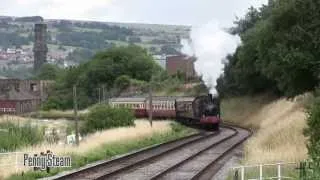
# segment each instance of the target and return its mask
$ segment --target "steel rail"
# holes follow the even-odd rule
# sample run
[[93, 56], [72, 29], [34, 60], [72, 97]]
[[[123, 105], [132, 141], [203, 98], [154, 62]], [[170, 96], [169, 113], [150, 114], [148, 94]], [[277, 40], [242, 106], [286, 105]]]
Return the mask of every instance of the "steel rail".
[[209, 164], [194, 176], [190, 179], [192, 180], [207, 179], [205, 178], [201, 178], [207, 176], [211, 177], [217, 172], [221, 169], [222, 166], [217, 168], [216, 169], [215, 171], [211, 171], [209, 170], [213, 168], [213, 166], [217, 165], [219, 161], [220, 161], [228, 155], [236, 148], [241, 144], [247, 140], [251, 135], [251, 133], [248, 133], [250, 134], [235, 144], [230, 147], [225, 151], [217, 158]]
[[[162, 155], [172, 151], [177, 148], [181, 148], [188, 145], [189, 144], [197, 142], [219, 134], [219, 132], [215, 132], [217, 133], [211, 133], [208, 135], [204, 135], [203, 133], [199, 133], [188, 136], [178, 139], [164, 143], [160, 144], [141, 150], [119, 158], [113, 159], [109, 161], [105, 162], [83, 169], [52, 179], [59, 180], [76, 178], [78, 177], [82, 174], [86, 175], [97, 171], [94, 171], [98, 168], [102, 168], [109, 165], [113, 163], [122, 162], [123, 162], [128, 159], [133, 158], [138, 155], [139, 155], [147, 153], [152, 153], [152, 151], [156, 150], [159, 148], [169, 148], [169, 149], [159, 153], [154, 156], [157, 156]], [[119, 170], [123, 169], [127, 169], [138, 163], [141, 163], [146, 161], [150, 159], [150, 158], [146, 158], [128, 165], [111, 172], [112, 173], [118, 172]], [[181, 142], [183, 143], [179, 145], [180, 142], [181, 143]], [[187, 142], [183, 142], [181, 141], [185, 141]], [[169, 146], [173, 146], [173, 148], [171, 147]], [[170, 147], [165, 147], [168, 146]], [[150, 157], [152, 158], [153, 156]]]
[[204, 149], [178, 163], [173, 166], [169, 167], [165, 170], [157, 174], [150, 179], [153, 180], [159, 179], [161, 178], [175, 169], [181, 166], [197, 157], [201, 154], [213, 148], [218, 146], [219, 145], [232, 138], [238, 135], [238, 131], [235, 128], [229, 127], [228, 128], [234, 131], [234, 133], [226, 137]]
[[193, 141], [188, 142], [181, 145], [168, 150], [168, 151], [163, 152], [149, 158], [144, 159], [133, 164], [131, 164], [125, 167], [109, 173], [104, 174], [96, 178], [95, 179], [95, 180], [99, 180], [108, 179], [108, 178], [126, 171], [142, 165], [151, 161], [153, 161], [161, 157], [166, 155], [166, 154], [174, 152], [179, 150], [187, 146], [200, 142], [212, 137], [216, 136], [219, 133], [213, 133]]

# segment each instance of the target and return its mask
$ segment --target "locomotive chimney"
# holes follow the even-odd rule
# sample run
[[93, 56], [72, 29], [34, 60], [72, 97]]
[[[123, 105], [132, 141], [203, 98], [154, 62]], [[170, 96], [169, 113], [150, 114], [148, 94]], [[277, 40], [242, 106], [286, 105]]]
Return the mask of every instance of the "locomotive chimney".
[[208, 96], [211, 102], [212, 100], [213, 102], [213, 95], [209, 93]]

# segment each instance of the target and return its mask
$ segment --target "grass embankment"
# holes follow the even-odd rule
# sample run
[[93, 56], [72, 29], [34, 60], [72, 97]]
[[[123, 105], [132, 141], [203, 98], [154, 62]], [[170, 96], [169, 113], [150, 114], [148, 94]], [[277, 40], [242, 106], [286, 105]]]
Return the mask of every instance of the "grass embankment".
[[[49, 111], [43, 111], [35, 112], [23, 115], [26, 117], [36, 118], [41, 119], [66, 119], [73, 120], [74, 118], [74, 112], [71, 110], [67, 111], [51, 110]], [[86, 115], [89, 112], [86, 110], [82, 111], [79, 111], [78, 114], [79, 119], [81, 120], [85, 119]]]
[[[136, 126], [134, 127], [112, 129], [96, 133], [91, 135], [81, 142], [80, 146], [77, 148], [70, 146], [44, 145], [23, 149], [24, 152], [40, 152], [49, 149], [55, 154], [62, 155], [72, 155], [72, 169], [80, 167], [92, 162], [104, 159], [109, 159], [114, 156], [123, 154], [149, 146], [173, 140], [194, 133], [194, 131], [176, 124], [166, 121], [154, 122], [152, 128], [150, 127], [148, 122], [139, 120], [135, 122]], [[36, 172], [28, 171], [23, 174], [25, 175], [21, 177], [21, 173], [13, 175], [15, 171], [13, 166], [11, 173], [7, 169], [0, 171], [0, 174], [12, 180], [23, 179], [33, 179], [55, 175], [60, 172], [69, 169], [54, 169], [48, 174], [45, 172]]]
[[228, 99], [222, 102], [222, 111], [224, 120], [247, 128], [251, 128], [255, 133], [244, 145], [244, 155], [243, 164], [277, 163], [278, 162], [299, 162], [307, 158], [306, 139], [303, 134], [303, 130], [306, 126], [306, 115], [304, 105], [306, 97], [300, 97], [290, 101], [286, 99], [275, 99], [268, 96], [258, 96], [254, 97], [245, 97]]
[[0, 152], [4, 152], [13, 151], [21, 147], [23, 147], [29, 145], [35, 145], [42, 142], [45, 138], [43, 137], [44, 131], [44, 129], [37, 126], [32, 126], [30, 123], [26, 124], [18, 124], [11, 122], [7, 121], [9, 122], [0, 122]]

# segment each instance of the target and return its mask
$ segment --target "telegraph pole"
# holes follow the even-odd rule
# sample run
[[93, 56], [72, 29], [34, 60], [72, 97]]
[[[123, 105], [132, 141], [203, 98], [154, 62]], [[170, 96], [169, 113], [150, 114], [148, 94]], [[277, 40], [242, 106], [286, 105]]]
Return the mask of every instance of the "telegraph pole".
[[98, 91], [99, 104], [101, 104], [101, 88], [99, 86]]
[[105, 85], [103, 85], [102, 90], [102, 92], [103, 102], [106, 103], [106, 98], [105, 89]]
[[152, 118], [153, 111], [152, 98], [152, 87], [150, 83], [149, 88], [149, 120], [151, 128], [152, 126], [152, 120], [153, 116]]
[[75, 124], [75, 131], [76, 141], [76, 145], [79, 146], [79, 134], [78, 119], [78, 114], [77, 110], [78, 112], [77, 101], [77, 92], [76, 85], [74, 85], [73, 88], [73, 94], [74, 104], [74, 108]]

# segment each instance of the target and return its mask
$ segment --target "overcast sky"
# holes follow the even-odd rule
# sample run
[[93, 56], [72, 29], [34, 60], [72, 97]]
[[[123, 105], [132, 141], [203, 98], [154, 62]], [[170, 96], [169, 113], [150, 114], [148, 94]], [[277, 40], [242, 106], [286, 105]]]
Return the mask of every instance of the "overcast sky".
[[251, 5], [257, 7], [268, 1], [266, 0], [1, 0], [0, 15], [21, 16], [31, 16], [38, 15], [42, 16], [46, 19], [66, 19], [89, 20], [121, 22], [135, 22], [161, 24], [175, 24], [198, 25], [214, 20], [219, 22], [225, 26], [231, 25], [236, 16], [242, 16]]

